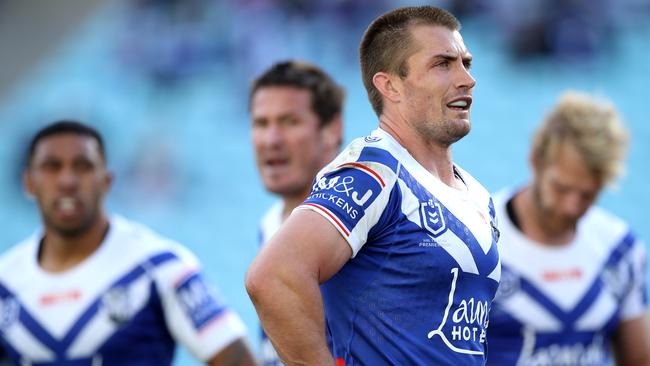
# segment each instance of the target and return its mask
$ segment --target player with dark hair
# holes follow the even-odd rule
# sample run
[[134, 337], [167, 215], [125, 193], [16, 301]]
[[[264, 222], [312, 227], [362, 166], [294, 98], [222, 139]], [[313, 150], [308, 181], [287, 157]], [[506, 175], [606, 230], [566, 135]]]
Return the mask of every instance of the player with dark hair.
[[459, 32], [460, 25], [453, 15], [439, 8], [423, 6], [401, 8], [382, 15], [371, 24], [365, 34], [360, 47], [361, 70], [369, 98], [379, 118], [379, 127], [368, 136], [355, 140], [317, 175], [307, 199], [292, 213], [249, 268], [246, 285], [264, 327], [283, 361], [288, 365], [484, 365], [487, 351], [486, 338], [489, 310], [500, 279], [499, 257], [496, 244], [497, 234], [490, 195], [476, 180], [452, 161], [451, 146], [470, 131], [470, 109], [475, 82], [469, 71], [472, 58]]
[[[342, 139], [342, 123], [341, 118], [344, 94], [343, 89], [334, 82], [331, 77], [315, 65], [296, 61], [286, 61], [275, 64], [259, 76], [253, 83], [250, 99], [250, 111], [252, 122], [251, 138], [254, 148], [259, 172], [266, 189], [279, 196], [280, 200], [267, 211], [260, 224], [260, 239], [262, 244], [266, 243], [277, 230], [286, 218], [307, 196], [311, 188], [312, 182], [319, 170], [335, 157]], [[280, 361], [269, 339], [263, 333], [262, 348], [262, 363], [266, 366], [281, 365]]]
[[204, 280], [197, 259], [184, 247], [118, 215], [108, 215], [104, 207], [104, 199], [111, 185], [112, 175], [107, 169], [103, 139], [95, 129], [74, 121], [61, 121], [47, 126], [35, 134], [29, 146], [28, 159], [23, 176], [25, 189], [38, 203], [43, 225], [36, 233], [10, 249], [0, 257], [0, 346], [15, 365], [157, 365], [170, 365], [173, 359], [176, 341], [182, 343], [199, 359], [211, 365], [255, 365], [254, 360], [244, 341], [245, 328], [238, 316], [228, 308]]

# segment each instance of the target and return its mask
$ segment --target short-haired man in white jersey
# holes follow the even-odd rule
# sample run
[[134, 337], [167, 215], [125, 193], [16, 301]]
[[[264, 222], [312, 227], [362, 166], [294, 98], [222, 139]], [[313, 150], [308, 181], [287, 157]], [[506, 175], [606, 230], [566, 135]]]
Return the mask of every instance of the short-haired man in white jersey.
[[[342, 138], [342, 115], [344, 92], [329, 75], [316, 66], [308, 63], [295, 61], [284, 61], [275, 64], [261, 74], [253, 83], [250, 94], [250, 109], [252, 124], [251, 136], [256, 156], [257, 166], [265, 188], [282, 198], [268, 210], [260, 224], [260, 237], [261, 245], [267, 242], [294, 208], [304, 201], [311, 190], [312, 182], [318, 171], [335, 157], [339, 149]], [[262, 332], [261, 361], [264, 366], [282, 365], [269, 339]]]
[[181, 343], [200, 360], [210, 365], [254, 365], [255, 361], [244, 340], [245, 328], [238, 316], [230, 310], [204, 280], [197, 259], [184, 247], [120, 216], [107, 214], [104, 208], [104, 198], [111, 186], [112, 174], [107, 170], [103, 139], [94, 128], [74, 121], [59, 121], [43, 128], [32, 138], [23, 177], [26, 191], [37, 201], [44, 227], [0, 256], [0, 350], [14, 365], [86, 365], [91, 366], [168, 365], [172, 363], [176, 342]]
[[513, 365], [593, 366], [610, 364], [610, 350], [614, 352], [616, 365], [650, 366], [650, 331], [645, 275], [646, 250], [643, 243], [637, 239], [625, 222], [594, 204], [601, 190], [621, 173], [628, 137], [614, 106], [609, 102], [584, 93], [566, 92], [535, 133], [530, 158], [533, 176], [527, 186], [506, 188], [494, 197], [501, 232], [500, 249], [503, 267], [501, 282], [491, 315], [488, 365], [503, 366]]
[[494, 212], [488, 192], [465, 171], [452, 162], [451, 145], [469, 132], [472, 93], [475, 82], [469, 71], [472, 57], [464, 44], [456, 17], [441, 9], [425, 6], [396, 9], [377, 18], [365, 33], [360, 49], [362, 76], [373, 107], [379, 118], [379, 127], [369, 135], [355, 140], [318, 174], [308, 197], [290, 216], [249, 268], [246, 285], [266, 331], [285, 365], [484, 365], [487, 351], [486, 331], [492, 299], [497, 290], [500, 273]]

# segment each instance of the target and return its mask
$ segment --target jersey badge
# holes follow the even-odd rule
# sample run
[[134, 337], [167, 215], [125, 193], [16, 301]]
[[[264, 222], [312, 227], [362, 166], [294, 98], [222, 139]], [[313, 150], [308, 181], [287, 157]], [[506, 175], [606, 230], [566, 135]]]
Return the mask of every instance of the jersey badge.
[[447, 228], [442, 211], [439, 203], [432, 200], [425, 202], [420, 202], [420, 218], [423, 229], [424, 228], [428, 231], [429, 235], [433, 238], [440, 236]]
[[128, 288], [122, 286], [118, 286], [110, 289], [103, 294], [101, 300], [102, 306], [111, 321], [118, 326], [120, 326], [130, 321], [134, 314], [133, 308], [130, 299]]
[[5, 298], [0, 298], [0, 330], [5, 330], [17, 321], [20, 311], [20, 305], [18, 301], [13, 297], [9, 297]]

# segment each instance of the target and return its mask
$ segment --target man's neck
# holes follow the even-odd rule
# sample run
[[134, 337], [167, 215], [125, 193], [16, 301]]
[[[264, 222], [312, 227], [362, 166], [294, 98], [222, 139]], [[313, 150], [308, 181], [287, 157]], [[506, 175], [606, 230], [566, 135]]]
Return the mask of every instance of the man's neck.
[[519, 225], [520, 231], [527, 237], [535, 242], [545, 246], [559, 246], [568, 244], [575, 238], [575, 230], [564, 230], [560, 231], [554, 230], [545, 224], [544, 214], [541, 211], [538, 204], [536, 204], [533, 189], [529, 186], [522, 191], [516, 194], [513, 199], [513, 210]]
[[70, 269], [82, 262], [96, 251], [100, 246], [108, 230], [109, 224], [107, 219], [103, 216], [87, 230], [77, 235], [72, 236], [62, 235], [48, 228], [41, 242], [38, 261], [42, 269], [49, 272], [62, 272]]
[[446, 145], [444, 146], [435, 141], [427, 141], [409, 126], [407, 126], [403, 123], [395, 123], [388, 117], [382, 116], [379, 124], [380, 128], [389, 134], [403, 147], [407, 150], [414, 159], [428, 171], [445, 184], [453, 188], [463, 190], [467, 188], [458, 176], [456, 176], [452, 159], [451, 146]]

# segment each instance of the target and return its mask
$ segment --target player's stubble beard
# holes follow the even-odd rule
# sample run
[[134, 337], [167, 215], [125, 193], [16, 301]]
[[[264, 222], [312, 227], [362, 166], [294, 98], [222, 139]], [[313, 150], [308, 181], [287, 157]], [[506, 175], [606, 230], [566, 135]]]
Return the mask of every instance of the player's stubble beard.
[[575, 230], [577, 222], [577, 220], [572, 220], [567, 218], [563, 218], [557, 215], [552, 208], [547, 207], [544, 203], [541, 191], [539, 184], [535, 182], [531, 187], [533, 208], [538, 222], [540, 223], [541, 229], [550, 234], [561, 234], [569, 230]]
[[419, 135], [427, 142], [435, 142], [445, 147], [449, 147], [450, 146], [464, 137], [471, 131], [471, 123], [467, 122], [468, 123], [461, 122], [447, 118], [442, 118], [433, 122], [426, 121], [414, 124], [414, 128]]

